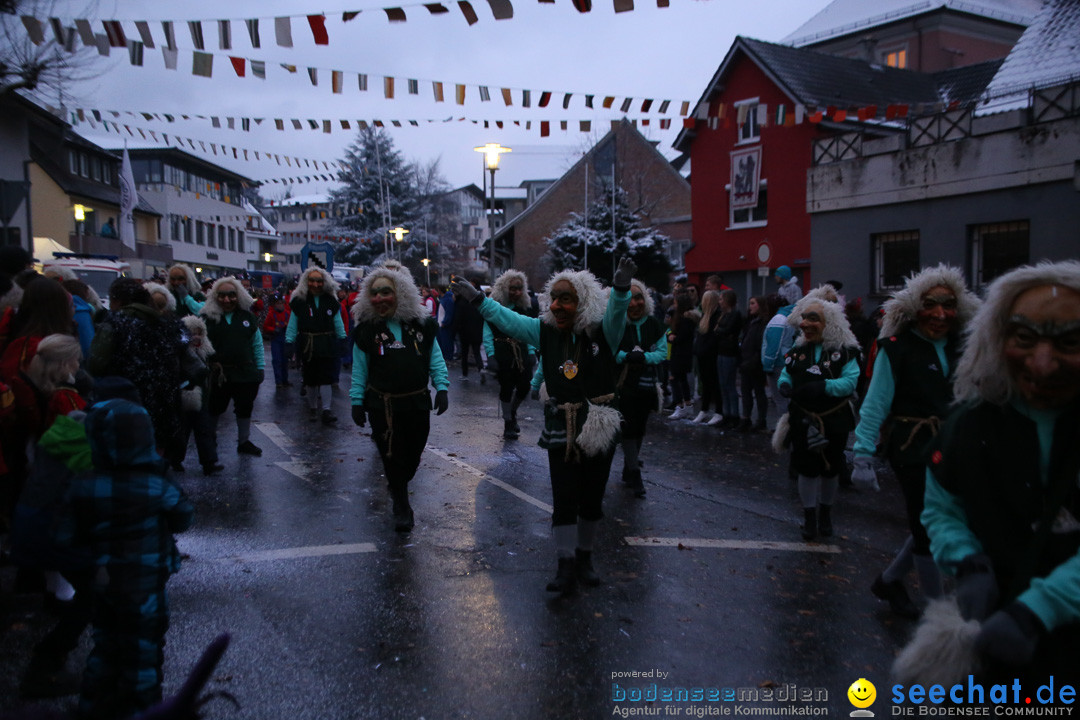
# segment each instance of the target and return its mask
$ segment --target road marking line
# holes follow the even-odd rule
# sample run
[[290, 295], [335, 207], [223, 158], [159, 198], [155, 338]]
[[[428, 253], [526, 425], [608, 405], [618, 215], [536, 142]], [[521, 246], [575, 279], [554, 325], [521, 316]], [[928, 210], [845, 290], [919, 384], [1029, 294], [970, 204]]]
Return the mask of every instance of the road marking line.
[[311, 480], [307, 477], [307, 473], [311, 467], [306, 463], [294, 461], [278, 461], [274, 463], [279, 467], [310, 484]]
[[377, 546], [373, 543], [355, 543], [350, 544], [298, 547], [254, 552], [225, 557], [216, 558], [216, 562], [253, 562], [296, 559], [302, 558], [367, 553], [377, 552]]
[[483, 480], [487, 481], [549, 514], [553, 512], [553, 507], [515, 487], [470, 465], [440, 449], [427, 445], [426, 450]]
[[291, 455], [294, 444], [289, 436], [281, 430], [276, 423], [261, 422], [255, 423], [255, 427], [259, 430], [275, 445], [284, 452]]
[[750, 550], [774, 550], [798, 552], [811, 552], [836, 554], [841, 552], [840, 547], [833, 545], [800, 543], [796, 542], [725, 540], [698, 538], [676, 538], [642, 537], [629, 536], [624, 538], [627, 545], [646, 547], [673, 547], [704, 548]]

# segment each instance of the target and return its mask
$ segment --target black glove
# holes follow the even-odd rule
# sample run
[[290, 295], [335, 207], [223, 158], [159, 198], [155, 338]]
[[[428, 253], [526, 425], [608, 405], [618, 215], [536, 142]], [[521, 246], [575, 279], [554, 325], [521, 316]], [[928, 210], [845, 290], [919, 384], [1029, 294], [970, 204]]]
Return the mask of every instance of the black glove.
[[364, 405], [351, 405], [351, 414], [354, 424], [360, 427], [364, 427], [366, 422], [366, 415]]
[[792, 386], [788, 384], [778, 385], [778, 391], [781, 397], [788, 398], [792, 398]]
[[441, 415], [447, 411], [448, 407], [448, 394], [446, 390], [437, 390], [433, 403], [433, 410], [436, 410], [436, 416]]
[[964, 558], [957, 567], [957, 580], [955, 597], [962, 616], [966, 620], [974, 619], [981, 622], [989, 616], [997, 604], [999, 592], [994, 571], [989, 557], [983, 554], [973, 554]]
[[624, 360], [625, 364], [632, 365], [645, 365], [646, 360], [644, 351], [638, 350], [632, 350], [627, 353]]
[[534, 400], [539, 401], [540, 399], [540, 391], [537, 387], [537, 389], [531, 389], [530, 397]]
[[481, 291], [476, 289], [470, 282], [462, 278], [455, 277], [451, 283], [450, 288], [456, 296], [468, 302], [478, 305], [482, 302], [484, 295]]
[[802, 384], [793, 390], [791, 397], [798, 402], [804, 402], [816, 400], [826, 396], [826, 384], [825, 380], [817, 380]]
[[499, 364], [496, 358], [492, 355], [487, 357], [487, 369], [493, 372], [497, 373], [499, 370]]
[[176, 286], [172, 286], [173, 291], [178, 301], [182, 303], [185, 298], [189, 295], [189, 290], [186, 283]]
[[1046, 629], [1038, 617], [1025, 605], [1017, 600], [991, 615], [983, 624], [975, 640], [975, 647], [977, 651], [1007, 665], [1014, 666], [1022, 666], [1030, 663], [1040, 638], [1046, 633]]
[[618, 265], [613, 277], [613, 287], [617, 290], [629, 290], [634, 274], [637, 270], [637, 266], [627, 255], [619, 260]]
[[255, 379], [256, 384], [262, 384], [265, 379], [265, 370], [260, 368], [257, 372], [256, 381]]

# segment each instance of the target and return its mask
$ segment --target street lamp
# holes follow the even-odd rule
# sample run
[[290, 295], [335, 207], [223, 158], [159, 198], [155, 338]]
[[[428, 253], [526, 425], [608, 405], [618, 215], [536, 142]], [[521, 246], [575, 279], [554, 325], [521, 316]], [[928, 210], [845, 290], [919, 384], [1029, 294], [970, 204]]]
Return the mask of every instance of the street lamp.
[[[391, 235], [393, 235], [397, 243], [401, 243], [403, 241], [404, 235], [409, 233], [410, 231], [400, 226], [397, 226], [389, 231]], [[398, 253], [398, 259], [400, 260], [401, 256], [401, 252], [399, 248]]]
[[430, 288], [430, 260], [428, 257], [424, 257], [421, 261], [425, 268], [426, 276], [426, 280], [425, 284]]
[[76, 222], [76, 232], [78, 248], [77, 249], [78, 252], [83, 252], [83, 240], [85, 216], [87, 208], [81, 204], [74, 204], [74, 218]]
[[489, 282], [494, 285], [495, 275], [495, 251], [494, 228], [495, 198], [495, 173], [498, 168], [501, 153], [510, 153], [512, 150], [497, 143], [489, 143], [484, 146], [474, 148], [474, 151], [484, 153], [485, 167], [489, 170], [491, 178], [491, 205], [488, 218], [489, 222], [489, 240], [491, 244], [490, 253], [490, 266], [489, 270], [490, 278]]

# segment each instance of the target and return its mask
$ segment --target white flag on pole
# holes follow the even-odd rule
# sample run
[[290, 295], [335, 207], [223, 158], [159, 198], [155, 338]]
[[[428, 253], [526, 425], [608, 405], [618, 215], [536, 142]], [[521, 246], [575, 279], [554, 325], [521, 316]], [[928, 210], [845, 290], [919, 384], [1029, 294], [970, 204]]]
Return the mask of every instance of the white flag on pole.
[[120, 219], [119, 235], [121, 242], [132, 250], [136, 249], [135, 229], [133, 212], [138, 200], [133, 174], [127, 149], [125, 144], [122, 159], [122, 165], [119, 179], [120, 191]]

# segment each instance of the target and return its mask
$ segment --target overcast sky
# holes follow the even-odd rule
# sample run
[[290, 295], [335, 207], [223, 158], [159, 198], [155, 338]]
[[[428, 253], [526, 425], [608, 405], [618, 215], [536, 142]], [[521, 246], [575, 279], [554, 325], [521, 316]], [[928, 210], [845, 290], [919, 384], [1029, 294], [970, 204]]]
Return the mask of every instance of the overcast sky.
[[[597, 0], [591, 13], [579, 14], [570, 0], [541, 5], [537, 0], [513, 0], [513, 19], [495, 21], [487, 0], [471, 0], [480, 21], [470, 27], [455, 2], [444, 2], [451, 12], [433, 17], [421, 4], [403, 5], [408, 21], [392, 24], [382, 10], [395, 2], [327, 0], [317, 6], [297, 0], [148, 2], [129, 0], [102, 1], [89, 13], [84, 2], [53, 2], [51, 12], [69, 24], [78, 17], [92, 20], [95, 33], [104, 31], [99, 20], [121, 20], [129, 37], [137, 38], [134, 21], [148, 20], [158, 48], [145, 50], [143, 67], [131, 67], [126, 51], [115, 50], [99, 63], [102, 74], [94, 81], [69, 89], [64, 101], [71, 108], [217, 116], [268, 119], [248, 132], [213, 129], [208, 120], [168, 124], [127, 118], [130, 125], [238, 148], [324, 161], [340, 160], [356, 132], [341, 130], [339, 120], [401, 120], [405, 128], [389, 128], [397, 148], [409, 159], [427, 162], [437, 158], [450, 185], [481, 184], [482, 159], [472, 148], [494, 140], [512, 148], [497, 176], [497, 186], [515, 186], [524, 179], [557, 178], [622, 115], [617, 111], [624, 97], [635, 98], [629, 118], [650, 118], [652, 125], [641, 130], [672, 158], [671, 145], [680, 127], [679, 103], [697, 100], [737, 34], [777, 42], [826, 6], [830, 0], [670, 0], [672, 6], [658, 9], [654, 0], [636, 0], [633, 12], [614, 13], [611, 0]], [[249, 155], [249, 162], [208, 158], [257, 181], [309, 174]], [[207, 52], [214, 53], [213, 78], [192, 75], [192, 42], [187, 20], [202, 20]], [[164, 69], [161, 20], [177, 20], [178, 70]], [[237, 77], [227, 56], [266, 61], [266, 80]], [[316, 46], [304, 13], [325, 12], [329, 45]], [[293, 48], [276, 46], [273, 17], [292, 15]], [[219, 50], [217, 21], [231, 19], [232, 51]], [[261, 49], [252, 49], [243, 19], [260, 17]], [[659, 101], [671, 100], [672, 129], [660, 131]], [[122, 143], [116, 134], [95, 134], [83, 125], [84, 134], [108, 148]], [[304, 130], [275, 131], [273, 118], [305, 120]], [[332, 134], [307, 129], [308, 118], [333, 120]], [[293, 196], [325, 190], [325, 182], [294, 185]], [[383, 99], [383, 76], [395, 77], [395, 100]], [[331, 70], [344, 72], [343, 93], [331, 93]], [[264, 185], [263, 196], [278, 199], [285, 193], [281, 183]], [[432, 80], [444, 82], [446, 102], [434, 102]], [[455, 104], [454, 84], [467, 84], [466, 105]], [[470, 120], [507, 120], [508, 129], [496, 130]], [[540, 91], [552, 91], [552, 101], [545, 110], [537, 107]], [[521, 89], [531, 89], [532, 108], [521, 108]], [[552, 120], [551, 136], [540, 138], [539, 121]], [[513, 107], [503, 105], [502, 87], [513, 88]], [[615, 108], [605, 111], [600, 103], [604, 95], [616, 96]], [[638, 112], [644, 98], [655, 99], [651, 115]], [[369, 91], [359, 92], [357, 73], [368, 74]], [[492, 102], [481, 103], [477, 87], [489, 86]], [[319, 68], [319, 86], [312, 87], [306, 68]], [[419, 95], [408, 96], [407, 79], [419, 80]], [[579, 120], [593, 120], [592, 134], [580, 132]], [[513, 121], [533, 121], [532, 131], [513, 128]], [[343, 23], [341, 12], [363, 10], [355, 19]], [[592, 111], [584, 106], [585, 93], [597, 96]], [[291, 74], [278, 63], [296, 64], [299, 72]], [[562, 107], [567, 92], [574, 94], [568, 110]], [[568, 133], [558, 128], [562, 119], [570, 121]]]

